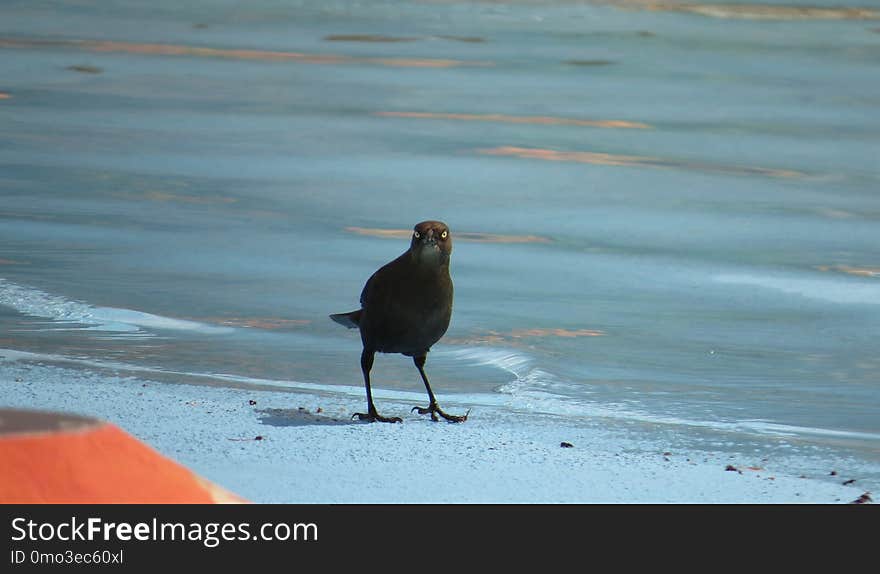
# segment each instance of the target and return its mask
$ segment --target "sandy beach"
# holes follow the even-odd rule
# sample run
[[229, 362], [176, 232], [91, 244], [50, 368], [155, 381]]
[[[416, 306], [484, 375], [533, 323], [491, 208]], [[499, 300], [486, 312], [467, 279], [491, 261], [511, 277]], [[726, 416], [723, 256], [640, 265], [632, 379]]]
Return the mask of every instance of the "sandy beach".
[[470, 420], [462, 424], [434, 423], [408, 411], [423, 399], [419, 393], [375, 390], [376, 398], [388, 413], [403, 416], [403, 424], [373, 424], [350, 421], [350, 414], [362, 407], [359, 387], [342, 387], [337, 392], [315, 389], [256, 390], [193, 384], [176, 384], [108, 373], [85, 372], [62, 365], [38, 364], [25, 354], [2, 351], [0, 382], [6, 406], [88, 414], [113, 423], [192, 470], [253, 502], [272, 503], [848, 503], [863, 494], [857, 483], [844, 486], [846, 468], [836, 468], [834, 476], [800, 475], [783, 460], [741, 459], [718, 453], [669, 451], [659, 435], [605, 430], [598, 423], [572, 424], [572, 419], [472, 402], [480, 398], [456, 395], [443, 404], [453, 413], [471, 408]]

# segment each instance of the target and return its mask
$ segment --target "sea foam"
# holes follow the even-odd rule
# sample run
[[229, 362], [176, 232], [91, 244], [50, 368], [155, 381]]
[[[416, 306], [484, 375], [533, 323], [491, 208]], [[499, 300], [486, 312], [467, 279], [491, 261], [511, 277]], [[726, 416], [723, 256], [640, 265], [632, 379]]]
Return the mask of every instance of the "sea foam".
[[195, 321], [165, 317], [129, 309], [95, 306], [30, 287], [25, 286], [0, 278], [0, 305], [12, 308], [23, 314], [46, 319], [62, 324], [68, 324], [70, 328], [107, 331], [133, 336], [150, 336], [144, 329], [169, 330], [180, 330], [214, 334], [232, 332], [232, 327], [209, 325]]

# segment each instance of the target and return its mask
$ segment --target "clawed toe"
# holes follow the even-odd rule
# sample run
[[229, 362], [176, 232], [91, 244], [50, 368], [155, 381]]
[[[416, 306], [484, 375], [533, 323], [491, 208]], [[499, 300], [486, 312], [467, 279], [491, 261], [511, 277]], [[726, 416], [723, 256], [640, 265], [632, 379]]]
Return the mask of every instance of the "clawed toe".
[[380, 415], [376, 412], [372, 412], [368, 413], [354, 413], [351, 417], [353, 421], [356, 418], [361, 421], [374, 422], [397, 423], [401, 423], [402, 419], [399, 417], [385, 417]]
[[422, 415], [430, 413], [432, 421], [439, 421], [438, 415], [439, 415], [449, 422], [454, 422], [454, 423], [467, 421], [469, 411], [464, 415], [452, 415], [445, 413], [436, 403], [432, 403], [427, 407], [425, 408], [417, 406], [412, 408], [411, 412], [417, 412]]
[[440, 411], [439, 414], [444, 417], [447, 421], [455, 423], [461, 422], [465, 422], [468, 418], [470, 410], [469, 410], [463, 415], [450, 415]]

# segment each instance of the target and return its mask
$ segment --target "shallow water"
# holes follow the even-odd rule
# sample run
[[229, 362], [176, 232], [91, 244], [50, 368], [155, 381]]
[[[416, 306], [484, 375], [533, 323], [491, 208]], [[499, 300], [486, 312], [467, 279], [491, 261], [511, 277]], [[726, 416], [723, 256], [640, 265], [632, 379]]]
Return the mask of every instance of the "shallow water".
[[[374, 270], [406, 249], [408, 228], [425, 218], [446, 220], [456, 239], [452, 270], [457, 292], [453, 324], [429, 357], [428, 370], [438, 396], [471, 392], [509, 405], [662, 434], [689, 448], [791, 453], [850, 459], [861, 484], [880, 486], [880, 186], [880, 13], [847, 12], [847, 3], [826, 1], [827, 11], [757, 10], [727, 2], [723, 10], [658, 9], [650, 3], [495, 2], [258, 3], [152, 2], [148, 10], [124, 3], [5, 2], [0, 14], [0, 348], [78, 361], [82, 369], [134, 370], [160, 378], [213, 380], [216, 384], [360, 385], [358, 335], [330, 322], [326, 314], [356, 309], [360, 288]], [[422, 385], [407, 358], [383, 355], [373, 370], [377, 387], [418, 392]]]

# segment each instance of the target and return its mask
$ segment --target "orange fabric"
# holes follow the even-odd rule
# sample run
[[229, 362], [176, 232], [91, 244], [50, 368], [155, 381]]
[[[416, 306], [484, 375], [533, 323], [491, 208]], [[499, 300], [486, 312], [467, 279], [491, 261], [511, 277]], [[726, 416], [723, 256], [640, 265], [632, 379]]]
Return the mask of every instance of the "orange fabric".
[[0, 503], [211, 503], [215, 501], [210, 485], [179, 464], [165, 457], [113, 425], [100, 424], [77, 430], [0, 436]]

